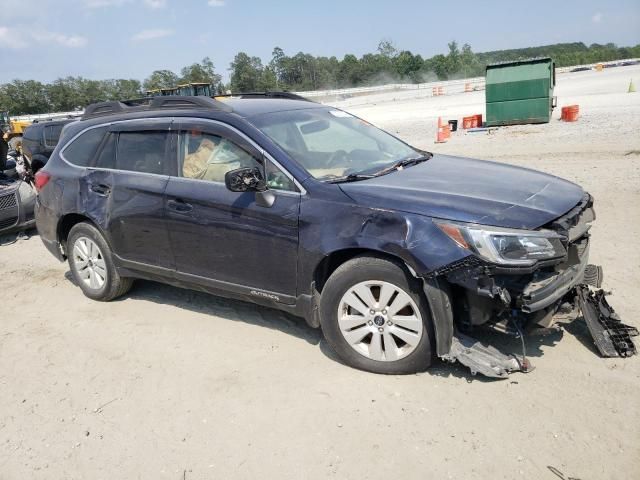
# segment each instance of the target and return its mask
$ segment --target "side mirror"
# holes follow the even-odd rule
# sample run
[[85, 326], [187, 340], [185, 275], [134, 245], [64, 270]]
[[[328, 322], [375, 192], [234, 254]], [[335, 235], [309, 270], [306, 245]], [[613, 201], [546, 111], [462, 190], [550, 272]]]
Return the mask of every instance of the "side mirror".
[[239, 169], [231, 170], [225, 174], [225, 185], [230, 191], [237, 192], [245, 192], [250, 191], [261, 192], [267, 189], [266, 183], [259, 169], [257, 168], [241, 168]]

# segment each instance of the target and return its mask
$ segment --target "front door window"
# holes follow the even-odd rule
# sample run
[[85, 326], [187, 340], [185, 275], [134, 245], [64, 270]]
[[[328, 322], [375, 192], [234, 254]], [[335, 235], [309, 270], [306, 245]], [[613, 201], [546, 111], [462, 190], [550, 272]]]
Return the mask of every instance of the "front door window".
[[179, 138], [179, 170], [183, 177], [223, 183], [226, 172], [239, 168], [250, 167], [260, 167], [259, 162], [248, 152], [231, 141], [220, 136], [196, 130], [191, 130], [182, 133]]

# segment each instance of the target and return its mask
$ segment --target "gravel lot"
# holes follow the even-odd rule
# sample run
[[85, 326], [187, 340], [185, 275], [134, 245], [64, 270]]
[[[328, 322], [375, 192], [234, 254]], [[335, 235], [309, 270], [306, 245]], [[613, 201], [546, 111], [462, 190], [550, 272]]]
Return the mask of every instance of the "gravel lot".
[[[86, 299], [70, 280], [67, 265], [56, 262], [33, 231], [33, 237], [0, 247], [0, 439], [0, 479], [150, 479], [270, 478], [411, 479], [437, 478], [558, 479], [549, 467], [580, 480], [640, 478], [640, 358], [600, 359], [582, 322], [575, 322], [560, 336], [529, 341], [535, 372], [515, 375], [503, 382], [470, 376], [464, 368], [439, 363], [427, 373], [410, 376], [380, 376], [357, 371], [339, 364], [318, 331], [308, 328], [303, 321], [269, 309], [142, 281], [124, 299], [105, 304]], [[550, 124], [503, 128], [490, 134], [455, 134], [447, 144], [434, 145], [436, 119], [484, 112], [484, 92], [429, 98], [412, 91], [361, 97], [335, 103], [421, 147], [440, 152], [472, 156], [532, 167], [578, 182], [595, 196], [598, 217], [593, 230], [591, 261], [604, 266], [605, 286], [615, 294], [609, 299], [626, 322], [639, 327], [640, 252], [635, 243], [640, 233], [640, 93], [626, 94], [630, 78], [640, 83], [640, 67], [623, 67], [604, 71], [558, 75], [559, 105], [580, 104], [581, 120], [570, 125], [557, 120], [559, 108]], [[518, 343], [492, 337], [505, 348], [517, 349]]]

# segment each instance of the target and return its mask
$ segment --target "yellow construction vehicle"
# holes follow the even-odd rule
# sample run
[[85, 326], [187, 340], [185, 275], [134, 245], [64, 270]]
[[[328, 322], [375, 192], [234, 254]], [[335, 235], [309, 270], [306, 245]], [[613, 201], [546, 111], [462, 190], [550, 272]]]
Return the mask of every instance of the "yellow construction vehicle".
[[211, 84], [207, 83], [200, 82], [194, 83], [183, 84], [177, 86], [178, 95], [187, 96], [206, 96], [211, 97]]
[[4, 140], [8, 142], [10, 148], [19, 151], [21, 148], [23, 131], [32, 123], [31, 121], [21, 120], [11, 120], [8, 111], [0, 111], [0, 130], [2, 133]]
[[191, 83], [183, 84], [170, 88], [153, 89], [145, 92], [147, 97], [158, 96], [170, 96], [174, 95], [181, 96], [206, 96], [211, 97], [211, 84], [202, 82], [193, 82]]

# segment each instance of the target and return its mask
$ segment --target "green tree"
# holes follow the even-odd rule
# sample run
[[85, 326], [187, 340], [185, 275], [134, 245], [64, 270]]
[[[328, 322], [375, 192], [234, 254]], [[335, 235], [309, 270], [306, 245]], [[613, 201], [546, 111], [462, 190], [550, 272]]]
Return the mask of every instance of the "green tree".
[[232, 92], [249, 92], [259, 90], [262, 85], [262, 79], [263, 69], [261, 61], [258, 57], [249, 57], [245, 52], [239, 52], [234, 58], [231, 64], [230, 84]]
[[129, 99], [138, 98], [142, 96], [142, 92], [141, 81], [134, 79], [116, 79], [114, 83], [115, 92], [114, 99]]
[[201, 62], [192, 64], [181, 69], [181, 78], [179, 79], [180, 83], [196, 83], [200, 82], [205, 83], [209, 83], [215, 86], [221, 82], [221, 75], [215, 73], [214, 63], [206, 56]]
[[470, 45], [465, 43], [462, 48], [460, 55], [460, 60], [462, 72], [464, 77], [467, 78], [482, 75], [483, 68], [481, 68], [477, 58], [475, 54], [473, 53]]
[[450, 78], [459, 72], [460, 72], [462, 66], [460, 53], [457, 42], [454, 40], [448, 44], [449, 52], [446, 58], [446, 67], [447, 77]]
[[271, 66], [268, 66], [263, 69], [262, 76], [260, 83], [260, 90], [267, 91], [275, 91], [279, 90], [278, 82], [276, 73]]
[[415, 56], [409, 51], [403, 51], [394, 58], [394, 68], [396, 73], [402, 78], [414, 78], [418, 71], [422, 69], [424, 63], [420, 55]]
[[439, 80], [444, 80], [448, 78], [448, 64], [447, 57], [441, 54], [439, 54], [434, 56], [428, 61], [428, 65], [431, 71], [433, 71]]
[[82, 101], [79, 97], [79, 93], [78, 82], [76, 78], [69, 76], [69, 77], [57, 79], [47, 86], [47, 95], [51, 110], [54, 112], [67, 111], [71, 111], [82, 107]]
[[15, 80], [2, 86], [2, 92], [1, 96], [3, 104], [3, 110], [9, 110], [13, 115], [28, 114], [35, 114], [49, 111], [50, 107], [47, 97], [47, 91], [46, 87], [43, 83], [32, 80]]
[[384, 39], [379, 42], [377, 50], [379, 54], [388, 59], [394, 58], [398, 53], [397, 49], [391, 40], [387, 39]]
[[340, 62], [337, 73], [338, 86], [343, 87], [350, 87], [359, 85], [363, 78], [361, 66], [355, 55], [349, 54], [344, 56], [343, 60]]
[[170, 88], [174, 87], [178, 84], [179, 80], [178, 75], [173, 72], [169, 70], [156, 70], [143, 82], [143, 86], [145, 90], [149, 90], [163, 88]]
[[291, 85], [286, 77], [286, 70], [287, 58], [283, 50], [279, 47], [274, 47], [272, 54], [272, 58], [269, 64], [270, 69], [274, 72], [276, 79], [276, 87]]

